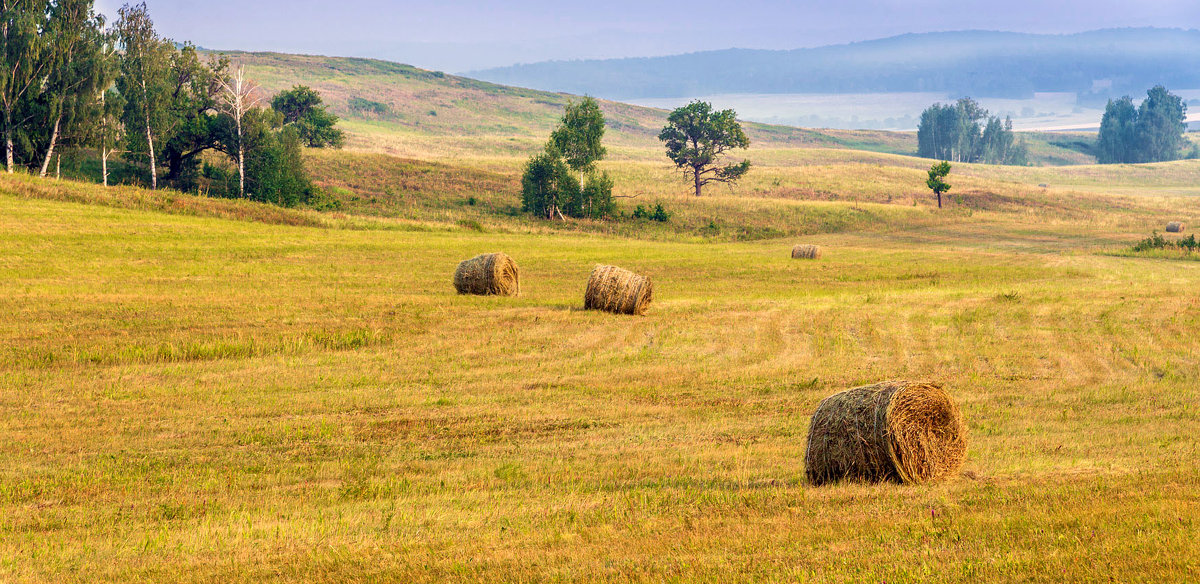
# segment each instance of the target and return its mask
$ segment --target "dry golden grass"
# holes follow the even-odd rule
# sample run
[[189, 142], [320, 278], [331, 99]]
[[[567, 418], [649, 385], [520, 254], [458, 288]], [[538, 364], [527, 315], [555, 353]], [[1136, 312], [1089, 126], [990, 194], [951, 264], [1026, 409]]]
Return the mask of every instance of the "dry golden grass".
[[[515, 131], [487, 127], [465, 136], [450, 130], [509, 102], [466, 103], [463, 92], [432, 128], [361, 119], [350, 121], [352, 151], [310, 153], [316, 179], [347, 205], [344, 217], [178, 195], [0, 177], [0, 412], [0, 581], [794, 582], [1198, 581], [1200, 474], [1194, 462], [1200, 437], [1197, 263], [1101, 255], [1160, 228], [1165, 217], [1197, 221], [1197, 161], [1142, 166], [1008, 169], [955, 164], [947, 210], [937, 211], [922, 184], [929, 161], [872, 153], [791, 146], [784, 138], [755, 141], [753, 172], [737, 189], [711, 189], [697, 200], [654, 144], [632, 130], [617, 132], [604, 168], [616, 178], [622, 209], [659, 201], [676, 214], [670, 222], [541, 222], [516, 212], [520, 164], [543, 143], [555, 107], [521, 96], [535, 120]], [[895, 377], [929, 379], [953, 388], [971, 438], [963, 474], [934, 485], [808, 485], [802, 463], [811, 414], [832, 391]], [[582, 285], [599, 261], [654, 275], [655, 309], [634, 320], [579, 310]], [[520, 259], [525, 284], [518, 298], [462, 298], [447, 284], [448, 268], [483, 249], [504, 249]], [[827, 249], [821, 262], [795, 262], [779, 251], [798, 238]]]
[[[832, 250], [821, 262], [795, 262], [779, 253], [780, 240], [706, 244], [633, 240], [592, 234], [353, 230], [274, 225], [0, 195], [0, 282], [0, 369], [0, 564], [0, 581], [72, 581], [710, 581], [1123, 581], [1190, 582], [1200, 577], [1200, 475], [1194, 463], [1200, 423], [1195, 397], [1200, 270], [1178, 262], [1087, 254], [1096, 240], [1120, 240], [1143, 216], [1116, 207], [1111, 221], [1047, 224], [1019, 213], [811, 238]], [[953, 388], [972, 437], [963, 476], [930, 486], [843, 484], [809, 488], [801, 464], [810, 415], [829, 392], [884, 378], [931, 378]], [[662, 297], [644, 318], [624, 319], [578, 310], [580, 286], [596, 261], [610, 261], [653, 275]], [[500, 247], [519, 257], [528, 277], [519, 299], [465, 298], [446, 285], [446, 267], [482, 247]]]

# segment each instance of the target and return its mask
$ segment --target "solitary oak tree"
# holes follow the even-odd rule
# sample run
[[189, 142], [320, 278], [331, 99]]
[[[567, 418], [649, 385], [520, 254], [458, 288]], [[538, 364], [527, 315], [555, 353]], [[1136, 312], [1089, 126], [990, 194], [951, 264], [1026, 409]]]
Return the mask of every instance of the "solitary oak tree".
[[734, 183], [744, 176], [752, 164], [747, 160], [734, 164], [724, 164], [727, 151], [737, 148], [746, 149], [751, 143], [736, 119], [736, 113], [731, 109], [714, 112], [711, 104], [701, 101], [695, 101], [673, 111], [668, 118], [668, 124], [659, 135], [659, 139], [665, 143], [668, 157], [692, 179], [696, 196], [700, 196], [704, 185], [711, 183]]

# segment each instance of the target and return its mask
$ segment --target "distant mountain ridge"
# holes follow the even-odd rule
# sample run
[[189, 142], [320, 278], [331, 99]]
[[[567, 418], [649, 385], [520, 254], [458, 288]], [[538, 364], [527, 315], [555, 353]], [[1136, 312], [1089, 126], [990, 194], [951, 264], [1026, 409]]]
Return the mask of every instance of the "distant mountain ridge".
[[1159, 82], [1171, 88], [1200, 88], [1200, 68], [1195, 65], [1200, 52], [1200, 30], [1153, 28], [1123, 28], [1059, 35], [982, 31], [967, 31], [911, 34], [847, 44], [795, 50], [728, 49], [662, 57], [542, 62], [471, 72], [470, 77], [508, 85], [618, 99], [677, 97], [731, 93], [866, 93], [931, 92], [982, 97], [1027, 97], [1036, 92], [1068, 92], [1103, 99], [1113, 95], [1139, 94]]

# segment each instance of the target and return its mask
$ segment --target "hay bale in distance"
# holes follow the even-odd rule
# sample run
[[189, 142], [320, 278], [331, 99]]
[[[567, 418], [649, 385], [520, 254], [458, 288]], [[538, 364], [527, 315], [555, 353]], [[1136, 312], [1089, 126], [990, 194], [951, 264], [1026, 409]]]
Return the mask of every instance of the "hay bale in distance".
[[808, 244], [795, 245], [792, 251], [792, 259], [819, 259], [821, 255], [821, 249], [819, 246]]
[[644, 315], [652, 300], [653, 287], [650, 279], [619, 267], [604, 265], [597, 265], [592, 272], [585, 291], [584, 308], [590, 310], [600, 310], [619, 314]]
[[842, 391], [823, 400], [811, 418], [805, 458], [806, 474], [811, 484], [818, 485], [845, 479], [879, 482], [923, 483], [938, 480], [957, 472], [966, 458], [966, 430], [959, 408], [938, 385], [918, 382], [889, 381]]
[[503, 253], [490, 253], [477, 256], [459, 263], [454, 276], [454, 285], [459, 294], [514, 296], [519, 295], [519, 272], [517, 264], [511, 257]]
[[1182, 232], [1184, 227], [1182, 223], [1177, 221], [1173, 221], [1168, 223], [1166, 227], [1166, 231], [1172, 233], [1178, 233]]

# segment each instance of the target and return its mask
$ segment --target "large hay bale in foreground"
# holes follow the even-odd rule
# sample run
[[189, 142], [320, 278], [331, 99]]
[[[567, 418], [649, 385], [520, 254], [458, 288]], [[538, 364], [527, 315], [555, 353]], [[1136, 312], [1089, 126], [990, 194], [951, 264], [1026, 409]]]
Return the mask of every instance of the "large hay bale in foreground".
[[517, 264], [511, 257], [503, 253], [490, 253], [477, 256], [459, 263], [454, 276], [454, 285], [459, 294], [514, 296], [519, 293], [519, 272]]
[[1168, 223], [1166, 227], [1166, 232], [1177, 233], [1182, 232], [1184, 225], [1180, 222], [1174, 221]]
[[921, 483], [938, 480], [957, 472], [966, 458], [966, 431], [959, 408], [938, 385], [916, 382], [890, 381], [843, 391], [823, 400], [811, 418], [805, 461], [807, 477], [812, 484], [819, 485], [844, 479], [878, 482], [889, 481], [908, 483]]
[[819, 246], [808, 244], [801, 244], [795, 246], [792, 251], [792, 259], [819, 259], [821, 255], [821, 249]]
[[652, 299], [653, 287], [650, 279], [615, 266], [597, 265], [592, 272], [587, 285], [584, 302], [584, 309], [606, 311], [621, 314], [644, 315]]

